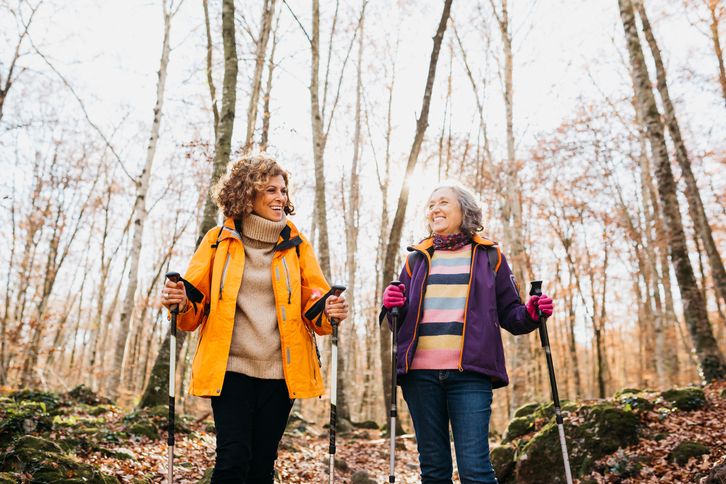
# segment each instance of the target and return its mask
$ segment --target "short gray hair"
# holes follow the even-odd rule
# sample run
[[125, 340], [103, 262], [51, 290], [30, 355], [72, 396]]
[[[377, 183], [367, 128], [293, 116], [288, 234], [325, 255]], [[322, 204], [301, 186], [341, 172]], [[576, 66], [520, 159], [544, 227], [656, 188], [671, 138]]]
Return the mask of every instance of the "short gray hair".
[[[432, 195], [438, 190], [447, 188], [453, 191], [459, 203], [462, 213], [462, 222], [460, 228], [461, 232], [473, 237], [477, 233], [483, 231], [483, 213], [474, 194], [467, 188], [460, 184], [455, 182], [446, 182], [436, 186], [432, 191], [428, 199], [430, 200]], [[427, 220], [427, 228], [430, 236], [432, 232]]]

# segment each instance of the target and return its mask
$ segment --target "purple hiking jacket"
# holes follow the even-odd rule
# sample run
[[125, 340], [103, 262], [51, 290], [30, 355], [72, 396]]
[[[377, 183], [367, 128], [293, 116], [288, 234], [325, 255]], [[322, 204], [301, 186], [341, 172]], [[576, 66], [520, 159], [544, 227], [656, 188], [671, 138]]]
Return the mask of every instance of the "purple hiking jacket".
[[[538, 328], [538, 322], [531, 319], [520, 297], [513, 274], [505, 258], [493, 242], [475, 235], [472, 242], [473, 249], [469, 290], [467, 298], [463, 331], [463, 344], [459, 364], [459, 371], [469, 370], [491, 377], [493, 388], [505, 387], [509, 382], [505, 362], [500, 326], [516, 335], [528, 333]], [[406, 305], [399, 310], [399, 326], [397, 350], [397, 375], [403, 375], [408, 372], [416, 350], [418, 328], [423, 312], [423, 302], [433, 250], [433, 240], [429, 238], [407, 250], [414, 252], [408, 256], [399, 280], [405, 285]], [[497, 250], [497, 267], [491, 268], [487, 250]], [[385, 306], [381, 313], [381, 322], [387, 311]]]

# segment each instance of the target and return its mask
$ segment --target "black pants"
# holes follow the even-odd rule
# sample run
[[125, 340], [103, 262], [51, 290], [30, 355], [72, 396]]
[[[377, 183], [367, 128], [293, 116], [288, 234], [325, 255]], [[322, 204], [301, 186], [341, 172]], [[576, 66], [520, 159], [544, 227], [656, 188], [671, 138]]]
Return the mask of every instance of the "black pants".
[[226, 372], [221, 396], [211, 398], [216, 430], [216, 461], [211, 483], [272, 484], [274, 479], [274, 464], [277, 457], [277, 448], [284, 431], [292, 404], [284, 380], [259, 379], [238, 373]]

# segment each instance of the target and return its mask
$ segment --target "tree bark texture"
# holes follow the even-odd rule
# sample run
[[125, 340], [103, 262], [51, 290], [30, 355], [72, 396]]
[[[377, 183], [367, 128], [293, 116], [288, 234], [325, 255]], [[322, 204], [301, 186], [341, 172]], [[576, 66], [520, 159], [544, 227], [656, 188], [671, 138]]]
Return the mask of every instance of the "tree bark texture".
[[107, 388], [109, 394], [114, 398], [118, 397], [122, 378], [124, 355], [128, 336], [133, 333], [133, 318], [135, 306], [135, 296], [138, 283], [139, 264], [145, 221], [148, 214], [146, 201], [153, 164], [159, 136], [167, 77], [167, 71], [171, 49], [170, 44], [170, 34], [172, 14], [164, 2], [164, 25], [161, 57], [158, 78], [156, 97], [145, 163], [141, 173], [134, 181], [136, 192], [134, 202], [133, 231], [126, 290], [122, 305], [119, 324], [120, 331], [116, 336], [114, 350], [113, 365]]
[[661, 119], [651, 87], [651, 83], [636, 26], [634, 9], [630, 0], [619, 0], [619, 7], [626, 40], [629, 57], [635, 80], [636, 96], [645, 122], [653, 159], [656, 165], [656, 179], [667, 231], [671, 261], [674, 267], [683, 303], [685, 319], [694, 344], [699, 363], [699, 372], [704, 381], [708, 382], [726, 377], [726, 367], [712, 331], [705, 304], [698, 287], [690, 260], [677, 197], [675, 181], [672, 173]]

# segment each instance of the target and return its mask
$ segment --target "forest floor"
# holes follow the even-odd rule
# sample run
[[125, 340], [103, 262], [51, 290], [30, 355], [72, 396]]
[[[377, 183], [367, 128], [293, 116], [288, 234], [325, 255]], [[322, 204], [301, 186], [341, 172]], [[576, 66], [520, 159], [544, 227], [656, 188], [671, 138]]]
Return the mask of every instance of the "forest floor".
[[[23, 433], [38, 436], [60, 446], [63, 453], [122, 482], [153, 483], [166, 481], [167, 447], [164, 429], [165, 417], [162, 406], [145, 414], [128, 414], [113, 405], [96, 401], [78, 403], [67, 396], [26, 391], [23, 396], [27, 401], [18, 400], [19, 394], [0, 397], [0, 472], [0, 482], [31, 482], [44, 464], [38, 459], [32, 466], [18, 449]], [[640, 415], [639, 441], [597, 461], [591, 473], [578, 482], [584, 483], [661, 483], [704, 482], [720, 484], [726, 480], [705, 480], [706, 475], [717, 466], [726, 469], [726, 382], [718, 382], [704, 388], [707, 403], [697, 410], [664, 412], [656, 408]], [[297, 417], [292, 419], [280, 446], [276, 483], [327, 483], [328, 455], [328, 431]], [[370, 484], [388, 482], [389, 441], [379, 429], [358, 429], [337, 437], [336, 482]], [[214, 464], [214, 432], [210, 420], [198, 421], [187, 418], [180, 420], [175, 453], [175, 483], [198, 483]], [[396, 481], [400, 483], [419, 483], [418, 462], [415, 439], [409, 434], [398, 439], [396, 458]], [[684, 440], [697, 442], [708, 447], [707, 453], [680, 463], [674, 462], [673, 449]], [[81, 470], [65, 471], [68, 477], [80, 475]], [[38, 406], [27, 402], [31, 400], [44, 402]], [[3, 441], [3, 435], [13, 437]]]

